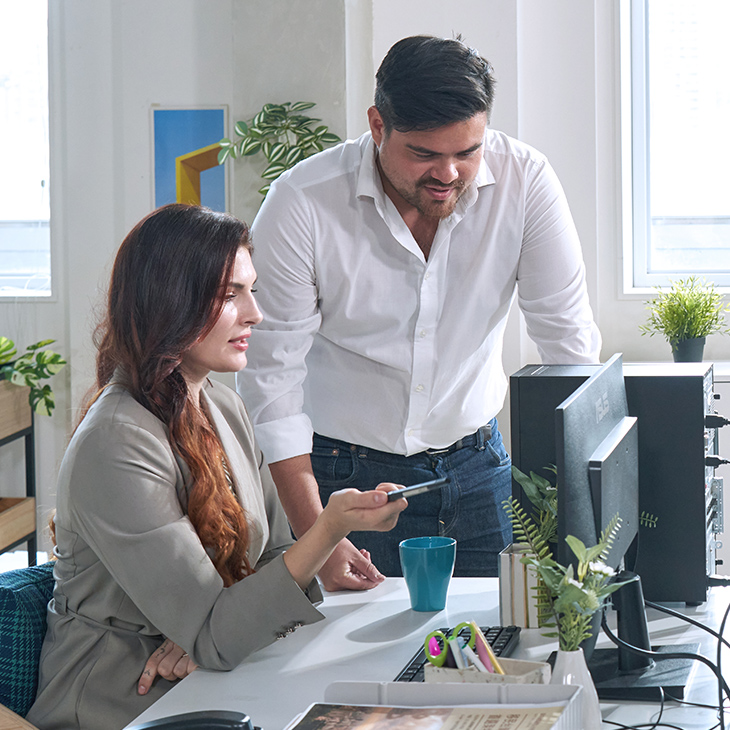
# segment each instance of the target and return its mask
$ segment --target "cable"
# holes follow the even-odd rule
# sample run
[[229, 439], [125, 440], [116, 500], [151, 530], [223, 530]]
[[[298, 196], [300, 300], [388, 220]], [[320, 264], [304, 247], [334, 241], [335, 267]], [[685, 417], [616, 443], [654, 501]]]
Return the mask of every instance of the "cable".
[[[656, 730], [656, 728], [660, 727], [660, 722], [664, 711], [665, 703], [665, 694], [663, 688], [660, 687], [660, 706], [657, 718], [649, 728], [648, 723], [644, 723], [639, 725], [629, 726], [616, 722], [608, 720], [604, 720], [603, 722], [616, 726], [621, 730], [637, 730], [646, 727], [650, 730]], [[661, 725], [661, 727], [667, 727], [669, 726]]]
[[[720, 638], [717, 647], [717, 662], [718, 676], [722, 676], [721, 671], [722, 637], [728, 617], [730, 614], [730, 603], [725, 611], [719, 630]], [[719, 713], [720, 726], [721, 730], [724, 730], [724, 705], [722, 689], [718, 685], [719, 703], [720, 708]]]
[[716, 455], [706, 455], [705, 458], [705, 465], [714, 468], [727, 464], [730, 464], [730, 460], [723, 459]]
[[705, 427], [709, 429], [714, 429], [722, 427], [730, 424], [730, 420], [723, 417], [717, 414], [709, 414], [705, 416]]
[[[618, 646], [621, 646], [634, 653], [654, 658], [663, 659], [673, 658], [680, 659], [689, 659], [699, 661], [707, 665], [717, 677], [722, 686], [721, 688], [730, 700], [730, 688], [725, 680], [719, 672], [717, 666], [708, 659], [702, 655], [682, 652], [670, 653], [662, 653], [641, 649], [629, 644], [613, 634], [608, 625], [606, 618], [604, 613], [601, 624], [604, 631], [610, 640]], [[724, 729], [724, 723], [721, 727]], [[730, 605], [728, 609], [730, 612]]]
[[647, 600], [645, 600], [645, 606], [660, 611], [689, 623], [709, 633], [719, 641], [722, 641], [730, 649], [730, 642], [722, 637], [720, 634], [709, 627], [683, 614], [661, 605]]

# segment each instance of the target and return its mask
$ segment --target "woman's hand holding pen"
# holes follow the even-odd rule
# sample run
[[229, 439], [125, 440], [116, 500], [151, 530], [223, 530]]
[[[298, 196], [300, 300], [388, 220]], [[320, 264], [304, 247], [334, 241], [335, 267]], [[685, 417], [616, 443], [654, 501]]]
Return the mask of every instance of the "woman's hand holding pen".
[[399, 499], [391, 502], [387, 501], [387, 492], [397, 489], [399, 485], [383, 483], [373, 490], [361, 492], [355, 489], [340, 490], [331, 495], [327, 505], [312, 526], [284, 555], [284, 561], [291, 575], [300, 587], [304, 588], [308, 585], [342, 539], [354, 530], [363, 531], [388, 531], [396, 525], [400, 512], [407, 507], [407, 500]]
[[384, 482], [373, 490], [364, 492], [354, 489], [343, 489], [332, 494], [320, 518], [325, 521], [328, 527], [337, 538], [338, 542], [352, 531], [388, 531], [395, 527], [400, 513], [407, 505], [404, 500], [388, 503], [387, 492], [399, 489], [400, 485]]

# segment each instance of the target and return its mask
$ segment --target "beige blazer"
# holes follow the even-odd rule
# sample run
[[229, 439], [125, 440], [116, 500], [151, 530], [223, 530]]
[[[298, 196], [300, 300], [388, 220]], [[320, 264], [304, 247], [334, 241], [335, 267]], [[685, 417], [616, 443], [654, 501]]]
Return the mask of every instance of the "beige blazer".
[[201, 668], [230, 670], [248, 655], [301, 625], [321, 620], [323, 616], [312, 604], [322, 598], [315, 580], [304, 593], [289, 575], [281, 555], [292, 539], [267, 466], [255, 446], [252, 427], [239, 396], [225, 386], [210, 383], [202, 393], [226, 454], [237, 495], [248, 514], [252, 535], [249, 557], [257, 572], [226, 589], [185, 513], [187, 467], [172, 453], [165, 426], [118, 384], [108, 388], [90, 410], [70, 442], [60, 470], [57, 494], [55, 591], [48, 612], [48, 628], [42, 651], [38, 695], [27, 719], [43, 730], [121, 729], [174, 685], [159, 677], [146, 697], [137, 696], [136, 686], [146, 661], [166, 636], [181, 646]]

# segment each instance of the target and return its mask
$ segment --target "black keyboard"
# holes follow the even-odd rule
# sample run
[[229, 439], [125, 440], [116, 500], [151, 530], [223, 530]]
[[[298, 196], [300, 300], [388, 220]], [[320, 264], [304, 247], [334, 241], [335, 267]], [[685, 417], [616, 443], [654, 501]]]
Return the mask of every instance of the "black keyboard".
[[[496, 626], [494, 627], [480, 627], [481, 630], [497, 657], [511, 655], [516, 647], [519, 639], [520, 627], [514, 626]], [[394, 681], [411, 682], [424, 682], [424, 666], [427, 661], [425, 649], [422, 645], [419, 650], [396, 677]], [[443, 628], [439, 630], [449, 637], [452, 629]], [[464, 636], [468, 635], [468, 629], [464, 628], [459, 634]]]

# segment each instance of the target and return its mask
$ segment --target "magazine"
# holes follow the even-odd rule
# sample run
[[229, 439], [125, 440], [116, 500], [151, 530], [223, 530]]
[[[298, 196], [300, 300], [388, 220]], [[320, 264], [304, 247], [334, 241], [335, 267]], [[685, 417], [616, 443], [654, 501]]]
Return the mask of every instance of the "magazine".
[[548, 707], [522, 707], [518, 708], [505, 706], [477, 707], [397, 707], [316, 703], [289, 726], [288, 730], [502, 730], [551, 730], [559, 720], [564, 708], [560, 706]]

